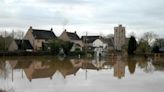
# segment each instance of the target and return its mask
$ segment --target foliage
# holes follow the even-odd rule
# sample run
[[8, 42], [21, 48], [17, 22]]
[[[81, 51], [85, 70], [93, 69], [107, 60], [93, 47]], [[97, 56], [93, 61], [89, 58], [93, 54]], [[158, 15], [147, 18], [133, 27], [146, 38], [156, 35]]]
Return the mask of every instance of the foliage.
[[65, 54], [66, 54], [67, 56], [70, 51], [73, 45], [73, 43], [66, 41], [61, 41], [61, 46], [63, 49]]
[[136, 53], [142, 54], [146, 54], [151, 52], [151, 48], [148, 42], [144, 40], [141, 39], [139, 42], [139, 44], [136, 51], [138, 52]]
[[84, 51], [76, 50], [72, 52], [69, 52], [69, 56], [79, 56], [77, 55], [84, 56], [85, 54], [85, 52]]
[[[144, 34], [141, 39], [140, 38], [139, 44], [136, 51], [138, 52], [136, 53], [144, 54], [151, 53], [152, 49], [151, 51], [151, 45], [152, 47], [153, 43], [155, 40], [157, 36], [158, 35], [152, 32], [147, 32], [145, 33]], [[157, 47], [156, 50], [158, 49]], [[154, 49], [155, 51], [155, 48]]]
[[58, 54], [60, 50], [61, 44], [59, 40], [53, 40], [50, 45], [51, 49], [51, 52], [54, 54]]
[[52, 41], [50, 45], [51, 49], [51, 52], [55, 54], [59, 54], [60, 49], [63, 49], [65, 54], [68, 55], [68, 52], [69, 54], [71, 47], [72, 49], [73, 43], [70, 42], [57, 39], [56, 39]]
[[137, 42], [134, 36], [131, 36], [128, 44], [128, 53], [129, 55], [133, 55], [135, 50], [137, 49]]
[[159, 46], [154, 46], [153, 45], [152, 52], [157, 53], [161, 52], [159, 50]]
[[0, 36], [0, 51], [4, 51], [7, 50], [13, 39], [12, 37], [8, 36], [9, 37], [4, 37]]
[[108, 35], [104, 37], [106, 38], [114, 38], [114, 35], [112, 34], [108, 34]]

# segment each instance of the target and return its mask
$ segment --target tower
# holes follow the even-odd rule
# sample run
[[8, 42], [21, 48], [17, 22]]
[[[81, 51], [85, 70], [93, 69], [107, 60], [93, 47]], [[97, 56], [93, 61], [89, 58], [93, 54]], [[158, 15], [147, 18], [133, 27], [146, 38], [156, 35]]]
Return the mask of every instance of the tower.
[[121, 25], [117, 26], [119, 27], [114, 27], [114, 46], [116, 50], [121, 51], [122, 49], [122, 47], [125, 43], [125, 27], [124, 27]]

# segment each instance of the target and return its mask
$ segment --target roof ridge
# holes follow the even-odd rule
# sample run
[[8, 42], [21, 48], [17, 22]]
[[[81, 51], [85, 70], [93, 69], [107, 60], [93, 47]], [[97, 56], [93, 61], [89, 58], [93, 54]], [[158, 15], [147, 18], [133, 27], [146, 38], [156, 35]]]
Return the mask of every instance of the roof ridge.
[[77, 34], [75, 32], [67, 32], [65, 33], [70, 33]]
[[49, 30], [41, 29], [33, 29], [31, 30], [38, 31], [46, 31], [51, 32], [53, 30]]

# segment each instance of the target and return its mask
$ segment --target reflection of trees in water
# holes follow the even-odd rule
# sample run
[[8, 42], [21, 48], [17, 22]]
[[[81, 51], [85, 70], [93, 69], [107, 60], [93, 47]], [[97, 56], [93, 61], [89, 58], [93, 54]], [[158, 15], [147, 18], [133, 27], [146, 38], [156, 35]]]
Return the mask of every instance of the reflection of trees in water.
[[147, 59], [145, 58], [138, 58], [138, 63], [139, 67], [143, 69], [144, 68], [146, 67], [147, 63]]
[[5, 61], [0, 61], [0, 78], [7, 78], [8, 74], [8, 72], [9, 72], [7, 68], [9, 67], [6, 67], [6, 65]]
[[150, 58], [147, 59], [147, 64], [144, 69], [144, 72], [148, 73], [152, 73], [155, 69], [152, 63], [152, 59]]
[[130, 57], [129, 59], [128, 57], [128, 67], [130, 74], [134, 74], [136, 68], [136, 64], [137, 62], [135, 58], [134, 57]]
[[5, 68], [5, 64], [4, 61], [0, 61], [0, 77], [1, 79], [4, 75]]
[[0, 92], [15, 92], [13, 87], [12, 86], [10, 82], [11, 82], [9, 78], [9, 74], [11, 73], [11, 68], [8, 62], [4, 61], [0, 61]]

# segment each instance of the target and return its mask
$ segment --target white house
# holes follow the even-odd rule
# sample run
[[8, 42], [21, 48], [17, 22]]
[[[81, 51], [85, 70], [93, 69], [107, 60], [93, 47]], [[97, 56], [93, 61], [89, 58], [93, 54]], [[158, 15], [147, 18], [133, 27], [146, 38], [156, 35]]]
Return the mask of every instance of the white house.
[[105, 54], [104, 52], [107, 51], [108, 44], [103, 41], [103, 39], [99, 38], [95, 40], [92, 44], [93, 48], [94, 46], [95, 55], [98, 57]]
[[98, 48], [106, 49], [107, 47], [107, 43], [103, 42], [104, 41], [100, 39], [96, 39], [92, 44], [93, 47]]

